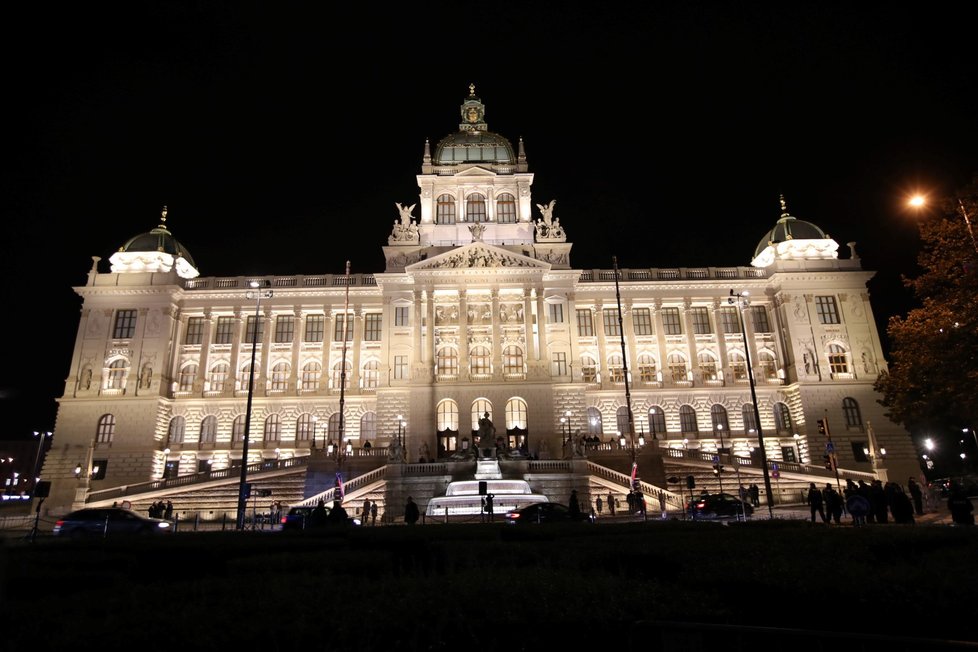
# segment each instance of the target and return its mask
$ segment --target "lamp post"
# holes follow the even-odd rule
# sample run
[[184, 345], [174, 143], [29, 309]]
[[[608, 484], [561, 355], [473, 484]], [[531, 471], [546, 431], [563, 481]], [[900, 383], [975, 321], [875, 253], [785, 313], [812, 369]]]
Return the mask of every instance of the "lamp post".
[[45, 432], [39, 431], [34, 431], [34, 436], [38, 438], [38, 446], [33, 469], [33, 482], [31, 490], [31, 496], [34, 497], [36, 486], [40, 478], [40, 468], [41, 454], [46, 440], [50, 439], [53, 435], [53, 433], [49, 431]]
[[570, 410], [566, 410], [564, 415], [560, 417], [560, 422], [562, 426], [564, 436], [564, 440], [569, 447], [571, 442], [570, 425], [570, 420], [571, 414]]
[[973, 428], [966, 427], [961, 429], [962, 433], [968, 434], [969, 430], [973, 437], [975, 443], [976, 453], [975, 458], [977, 466], [978, 464], [978, 435]]
[[655, 415], [657, 414], [655, 406], [649, 409], [649, 414], [650, 428], [651, 432], [653, 441], [657, 441], [657, 434], [655, 420]]
[[750, 304], [749, 294], [746, 290], [736, 294], [731, 288], [728, 303], [737, 306], [744, 342], [745, 356], [751, 395], [757, 431], [763, 475], [768, 506], [769, 516], [773, 520], [773, 494], [771, 486], [766, 453], [756, 395], [755, 382], [750, 354], [750, 347], [748, 341], [744, 316], [743, 312]]
[[614, 271], [616, 294], [619, 335], [622, 356], [623, 372], [627, 413], [627, 424], [631, 449], [631, 465], [632, 491], [637, 491], [637, 467], [634, 419], [631, 402], [626, 348], [619, 285], [619, 272], [617, 264], [617, 257], [613, 255], [612, 259]]
[[398, 428], [398, 443], [402, 450], [404, 445], [404, 434], [406, 427], [406, 422], [401, 414], [397, 414]]
[[717, 452], [715, 469], [718, 481], [719, 492], [723, 494], [722, 479], [722, 456], [724, 447], [723, 438], [723, 424], [719, 423], [717, 426], [717, 432], [719, 437], [720, 445]]
[[255, 322], [252, 331], [252, 347], [244, 429], [244, 436], [242, 448], [242, 458], [236, 518], [236, 530], [244, 530], [248, 494], [247, 489], [247, 472], [251, 418], [253, 398], [255, 365], [260, 313], [261, 298], [271, 298], [273, 294], [272, 290], [260, 289], [269, 286], [268, 281], [262, 282], [254, 280], [249, 284], [252, 289], [246, 293], [246, 298], [256, 300]]
[[[350, 263], [348, 259], [345, 264], [345, 300], [344, 304], [341, 359], [339, 411], [338, 436], [338, 444], [335, 448], [336, 472], [336, 493], [334, 497], [334, 502], [338, 501], [342, 504], [343, 485], [341, 471], [342, 464], [346, 456], [352, 453], [352, 444], [345, 440], [345, 414], [346, 359], [348, 335], [351, 331], [349, 323], [349, 297], [350, 275]], [[399, 423], [403, 420], [399, 417]]]

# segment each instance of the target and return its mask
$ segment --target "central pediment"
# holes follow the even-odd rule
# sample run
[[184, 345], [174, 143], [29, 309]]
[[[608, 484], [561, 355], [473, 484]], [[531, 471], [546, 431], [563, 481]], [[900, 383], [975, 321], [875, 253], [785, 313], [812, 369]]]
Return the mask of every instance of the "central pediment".
[[433, 270], [463, 269], [514, 268], [549, 270], [552, 265], [527, 256], [515, 253], [507, 249], [486, 244], [482, 242], [474, 242], [405, 267], [405, 272], [413, 272]]

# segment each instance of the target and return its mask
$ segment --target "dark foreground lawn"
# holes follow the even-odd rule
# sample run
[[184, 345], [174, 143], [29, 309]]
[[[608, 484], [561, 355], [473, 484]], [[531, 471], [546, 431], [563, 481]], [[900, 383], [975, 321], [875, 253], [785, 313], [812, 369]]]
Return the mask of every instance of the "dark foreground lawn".
[[[441, 525], [358, 528], [343, 532], [190, 533], [158, 538], [74, 543], [45, 539], [32, 544], [9, 541], [0, 548], [2, 575], [0, 650], [294, 650], [507, 650], [604, 648], [622, 650], [774, 649], [944, 649], [934, 641], [923, 643], [909, 638], [978, 641], [978, 530], [935, 526], [812, 527], [796, 521], [760, 521], [733, 525], [670, 522], [581, 525], [572, 528]], [[815, 630], [803, 632], [772, 631], [765, 628]]]

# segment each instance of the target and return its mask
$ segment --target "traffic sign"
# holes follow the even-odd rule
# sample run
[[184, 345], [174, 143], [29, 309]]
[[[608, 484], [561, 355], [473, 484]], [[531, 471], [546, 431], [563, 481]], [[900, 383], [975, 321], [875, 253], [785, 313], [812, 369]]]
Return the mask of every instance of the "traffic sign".
[[834, 445], [832, 441], [828, 441], [826, 444], [826, 452], [829, 453], [834, 453]]
[[775, 479], [778, 479], [780, 476], [780, 472], [776, 469], [771, 472], [771, 477]]

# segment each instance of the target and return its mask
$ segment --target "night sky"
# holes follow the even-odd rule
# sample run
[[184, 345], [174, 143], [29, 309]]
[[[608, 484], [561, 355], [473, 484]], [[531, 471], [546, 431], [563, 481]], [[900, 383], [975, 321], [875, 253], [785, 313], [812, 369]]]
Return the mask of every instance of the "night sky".
[[4, 8], [0, 18], [4, 115], [0, 271], [6, 280], [0, 373], [0, 439], [28, 437], [32, 431], [52, 429], [76, 334], [81, 302], [71, 287], [83, 285], [93, 256], [102, 256], [101, 271], [109, 271], [108, 257], [129, 238], [157, 226], [161, 205], [169, 206], [168, 226], [193, 255], [203, 276], [342, 272], [348, 258], [354, 273], [383, 271], [383, 247], [397, 213], [393, 203], [415, 204], [423, 147], [458, 129], [458, 108], [474, 82], [490, 130], [525, 144], [536, 204], [557, 199], [555, 215], [567, 231], [575, 268], [610, 268], [613, 254], [622, 268], [748, 265], [757, 243], [778, 218], [782, 192], [793, 215], [825, 228], [848, 258], [847, 242], [855, 240], [864, 268], [879, 271], [870, 286], [885, 347], [885, 320], [915, 305], [900, 283], [900, 274], [916, 275], [917, 229], [904, 198], [919, 187], [936, 196], [951, 194], [978, 172], [978, 142], [973, 17], [963, 3], [791, 3], [790, 7], [743, 3], [651, 3], [640, 9], [621, 3], [424, 3], [336, 10], [336, 3], [109, 2]]

